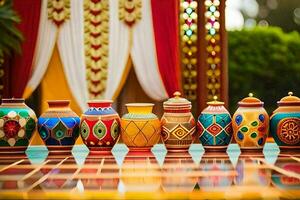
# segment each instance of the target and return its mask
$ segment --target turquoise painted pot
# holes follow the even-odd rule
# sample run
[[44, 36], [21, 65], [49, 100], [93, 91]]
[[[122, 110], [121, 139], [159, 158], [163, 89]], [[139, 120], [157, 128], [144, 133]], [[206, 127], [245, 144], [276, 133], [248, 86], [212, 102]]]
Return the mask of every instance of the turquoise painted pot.
[[231, 117], [229, 113], [224, 106], [224, 102], [216, 101], [216, 97], [215, 100], [207, 103], [208, 107], [203, 110], [199, 116], [197, 125], [199, 134], [200, 134], [199, 139], [206, 151], [210, 149], [213, 150], [221, 149], [225, 150], [230, 143], [232, 139], [232, 122]]
[[300, 148], [300, 98], [293, 96], [292, 92], [289, 92], [289, 96], [282, 98], [278, 103], [278, 107], [273, 113], [270, 120], [270, 131], [275, 141], [281, 150]]

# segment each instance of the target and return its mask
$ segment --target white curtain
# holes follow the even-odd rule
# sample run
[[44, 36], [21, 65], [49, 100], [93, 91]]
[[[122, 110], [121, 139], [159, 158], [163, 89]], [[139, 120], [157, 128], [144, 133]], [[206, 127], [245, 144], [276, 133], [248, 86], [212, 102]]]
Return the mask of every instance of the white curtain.
[[[151, 11], [151, 4], [150, 0], [142, 0], [142, 19], [137, 22], [133, 27], [133, 37], [130, 38], [130, 28], [123, 22], [119, 20], [119, 11], [118, 0], [110, 0], [109, 9], [110, 9], [109, 28], [109, 51], [108, 74], [107, 86], [105, 94], [105, 98], [109, 99], [113, 98], [118, 89], [125, 74], [127, 61], [130, 53], [132, 58], [137, 77], [143, 89], [148, 96], [155, 100], [162, 100], [168, 98], [168, 96], [163, 84], [159, 71], [157, 61], [154, 36]], [[132, 43], [132, 47], [130, 47], [131, 41]]]
[[[105, 93], [105, 98], [112, 99], [116, 94], [125, 76], [126, 66], [130, 52], [137, 77], [142, 87], [148, 96], [156, 100], [162, 100], [168, 98], [167, 93], [164, 87], [159, 71], [157, 61], [151, 11], [151, 4], [150, 0], [142, 0], [142, 19], [137, 22], [133, 28], [133, 37], [130, 39], [130, 29], [124, 22], [119, 20], [119, 0], [109, 0], [109, 45], [108, 74], [107, 85]], [[34, 91], [41, 81], [47, 69], [53, 50], [56, 40], [56, 35], [58, 34], [57, 42], [59, 51], [68, 85], [75, 99], [82, 110], [86, 109], [86, 102], [88, 99], [88, 92], [86, 78], [86, 71], [84, 57], [84, 25], [83, 0], [70, 0], [70, 12], [72, 16], [58, 28], [52, 21], [48, 20], [47, 11], [47, 0], [42, 0], [41, 17], [37, 44], [33, 61], [33, 71], [27, 86], [25, 93], [25, 99], [32, 93], [27, 91]], [[131, 41], [129, 40], [133, 38], [132, 47], [130, 47]]]
[[26, 98], [30, 96], [31, 94], [37, 87], [40, 83], [47, 69], [49, 61], [52, 55], [53, 50], [56, 40], [57, 28], [55, 24], [49, 20], [48, 21], [47, 8], [47, 0], [43, 0], [42, 2], [41, 9], [39, 27], [38, 34], [35, 51], [33, 61], [33, 67], [32, 65], [33, 70], [25, 91], [24, 96]]
[[119, 0], [110, 0], [109, 3], [109, 47], [108, 70], [108, 77], [106, 86], [105, 97], [107, 99], [112, 99], [117, 91], [125, 74], [126, 66], [129, 56], [130, 47], [129, 46], [130, 42], [129, 31], [129, 27], [125, 25], [122, 21], [119, 20]]
[[82, 110], [87, 110], [87, 105], [88, 95], [86, 79], [86, 73], [84, 57], [84, 30], [83, 24], [84, 20], [83, 15], [83, 0], [70, 0], [70, 11], [71, 13], [70, 20], [68, 20], [62, 25], [58, 39], [57, 43], [60, 54], [61, 59], [63, 64], [64, 72], [68, 85], [72, 93], [78, 104]]
[[153, 99], [158, 101], [163, 100], [169, 98], [163, 84], [158, 67], [154, 35], [152, 19], [151, 3], [150, 0], [142, 0], [142, 19], [134, 26], [133, 39], [133, 46], [131, 50], [131, 54], [136, 74], [140, 84], [147, 95]]

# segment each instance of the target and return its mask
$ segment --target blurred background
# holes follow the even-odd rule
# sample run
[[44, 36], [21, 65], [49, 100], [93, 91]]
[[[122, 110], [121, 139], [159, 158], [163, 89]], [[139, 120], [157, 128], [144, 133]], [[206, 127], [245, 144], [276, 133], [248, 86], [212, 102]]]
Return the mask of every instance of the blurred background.
[[[122, 116], [126, 111], [124, 104], [130, 102], [155, 102], [155, 111], [160, 117], [163, 113], [162, 102], [169, 98], [175, 90], [180, 90], [183, 96], [193, 102], [193, 114], [197, 117], [214, 95], [224, 102], [232, 114], [237, 107], [237, 102], [252, 92], [257, 97], [264, 101], [266, 109], [270, 113], [277, 107], [276, 102], [292, 90], [296, 96], [300, 96], [300, 0], [177, 0], [172, 1], [122, 0], [118, 1], [100, 0], [80, 0], [82, 8], [73, 0], [0, 0], [0, 35], [1, 97], [24, 97], [26, 101], [39, 115], [47, 109], [46, 99], [72, 99], [72, 109], [79, 114], [85, 109], [85, 100], [110, 98], [115, 101], [115, 107]], [[151, 31], [154, 35], [154, 48], [157, 66], [153, 65], [151, 59], [143, 56], [152, 51], [146, 51]], [[126, 2], [133, 6], [136, 14], [126, 16]], [[124, 16], [113, 17], [113, 9], [121, 9], [124, 4]], [[84, 51], [84, 63], [76, 57]], [[113, 29], [114, 20], [121, 24]], [[122, 65], [118, 66], [118, 59], [123, 59]], [[83, 44], [77, 43], [78, 34]], [[127, 53], [120, 50], [129, 48]], [[95, 38], [87, 38], [87, 33]], [[96, 47], [91, 41], [97, 41]], [[78, 47], [84, 48], [77, 52]], [[126, 46], [122, 45], [126, 39]], [[72, 41], [67, 41], [70, 36]]]
[[265, 102], [266, 110], [270, 113], [277, 107], [276, 102], [282, 97], [286, 95], [288, 91], [293, 91], [295, 95], [300, 96], [300, 39], [299, 35], [300, 25], [300, 1], [296, 0], [227, 0], [226, 5], [226, 28], [228, 31], [228, 46], [229, 88], [230, 110], [233, 111], [236, 107], [236, 102], [249, 91], [253, 91], [255, 95]]

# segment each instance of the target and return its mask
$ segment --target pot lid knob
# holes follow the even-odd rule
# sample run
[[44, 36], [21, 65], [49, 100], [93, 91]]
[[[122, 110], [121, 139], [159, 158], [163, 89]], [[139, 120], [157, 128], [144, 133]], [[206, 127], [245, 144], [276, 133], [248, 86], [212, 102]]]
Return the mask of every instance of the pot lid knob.
[[224, 102], [220, 101], [218, 101], [218, 97], [216, 96], [217, 95], [213, 96], [213, 101], [207, 102], [208, 105], [216, 105], [214, 106], [224, 105]]
[[173, 94], [176, 99], [180, 98], [181, 94], [179, 91], [174, 92]]

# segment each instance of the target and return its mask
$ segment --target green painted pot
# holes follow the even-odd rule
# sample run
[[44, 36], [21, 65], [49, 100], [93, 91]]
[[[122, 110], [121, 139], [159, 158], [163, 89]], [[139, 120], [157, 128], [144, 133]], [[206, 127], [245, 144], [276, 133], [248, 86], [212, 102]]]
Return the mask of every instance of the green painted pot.
[[27, 148], [29, 144], [31, 138], [36, 127], [36, 123], [37, 119], [35, 114], [33, 110], [31, 109], [25, 104], [24, 99], [16, 99], [2, 99], [2, 103], [0, 106], [0, 153], [9, 153], [24, 152]]
[[270, 120], [270, 131], [275, 141], [281, 150], [300, 149], [300, 98], [293, 96], [293, 92], [289, 92], [289, 96], [282, 98], [278, 103], [278, 107], [273, 113]]

